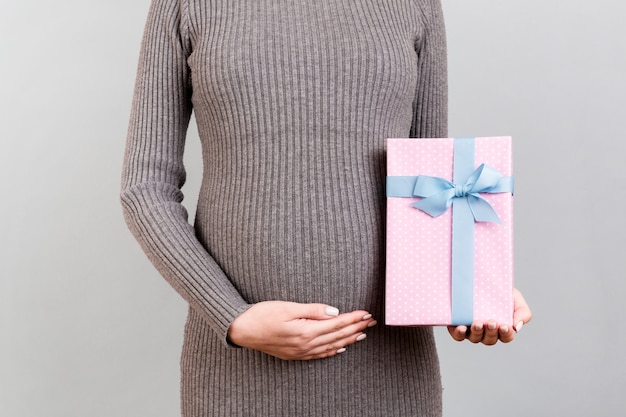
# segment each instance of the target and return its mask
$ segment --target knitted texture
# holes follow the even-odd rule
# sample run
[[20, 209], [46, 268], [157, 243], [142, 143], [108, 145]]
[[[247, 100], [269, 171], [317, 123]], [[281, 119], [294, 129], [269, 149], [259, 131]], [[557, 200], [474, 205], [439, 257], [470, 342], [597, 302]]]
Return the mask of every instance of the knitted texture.
[[[158, 270], [190, 305], [181, 362], [182, 416], [440, 416], [442, 382], [431, 328], [395, 328], [383, 326], [385, 165], [384, 144], [387, 137], [447, 137], [447, 99], [445, 34], [439, 0], [356, 1], [240, 0], [153, 0], [143, 39], [124, 162], [122, 202], [128, 226]], [[326, 303], [345, 311], [363, 309], [372, 312], [380, 324], [368, 330], [368, 338], [333, 358], [310, 361], [283, 361], [256, 351], [228, 346], [225, 333], [234, 319], [254, 303], [265, 300]], [[201, 140], [204, 170], [194, 226], [189, 224], [180, 189], [186, 179], [183, 163], [184, 140], [193, 109]]]

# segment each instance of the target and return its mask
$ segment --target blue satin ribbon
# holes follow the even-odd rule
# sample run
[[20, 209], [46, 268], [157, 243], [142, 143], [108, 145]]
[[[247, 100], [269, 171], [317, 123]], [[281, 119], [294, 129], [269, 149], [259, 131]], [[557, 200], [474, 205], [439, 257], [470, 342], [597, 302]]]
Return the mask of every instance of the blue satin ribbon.
[[504, 177], [500, 172], [485, 164], [481, 164], [462, 184], [456, 184], [443, 178], [422, 175], [418, 176], [399, 176], [387, 177], [387, 197], [421, 197], [422, 199], [410, 205], [425, 212], [433, 217], [437, 217], [449, 209], [455, 199], [464, 198], [468, 204], [474, 220], [478, 222], [485, 222], [502, 223], [493, 208], [479, 193], [492, 193], [513, 192], [513, 177]]
[[454, 143], [454, 162], [453, 182], [438, 177], [424, 176], [387, 176], [387, 197], [421, 197], [422, 199], [410, 205], [434, 217], [441, 215], [452, 206], [452, 262], [451, 269], [452, 325], [469, 325], [473, 320], [474, 246], [474, 222], [486, 222], [501, 223], [493, 207], [479, 193], [493, 193], [514, 192], [513, 177], [506, 177], [496, 170], [484, 164], [474, 170], [475, 156], [475, 138], [455, 138]]

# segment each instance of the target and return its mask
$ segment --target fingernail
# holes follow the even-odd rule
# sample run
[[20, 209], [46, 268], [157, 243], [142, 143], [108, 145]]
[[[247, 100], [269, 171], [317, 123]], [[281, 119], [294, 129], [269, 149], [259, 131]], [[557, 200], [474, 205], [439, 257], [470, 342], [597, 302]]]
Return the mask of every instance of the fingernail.
[[372, 327], [376, 325], [377, 323], [377, 321], [375, 320], [371, 322], [366, 326], [368, 327]]
[[501, 326], [500, 329], [502, 333], [508, 333], [509, 329], [508, 330], [508, 326], [504, 325], [505, 326]]
[[464, 336], [467, 332], [467, 326], [461, 325], [463, 326], [458, 326], [457, 328], [459, 333], [463, 334]]
[[516, 332], [519, 333], [521, 330], [524, 324], [523, 321], [520, 321], [515, 327]]
[[337, 316], [339, 315], [339, 311], [337, 308], [333, 307], [326, 307], [325, 311], [326, 315], [331, 316]]
[[346, 348], [341, 348], [337, 350], [336, 353], [339, 354], [340, 354], [346, 351]]
[[491, 322], [489, 323], [488, 324], [488, 329], [493, 330], [495, 330], [497, 326], [496, 323]]
[[362, 320], [367, 320], [371, 318], [373, 316], [370, 314], [365, 314], [367, 315], [363, 316]]
[[365, 334], [360, 334], [356, 339], [356, 341], [361, 341], [365, 339], [366, 339], [367, 335]]
[[479, 323], [475, 325], [474, 328], [476, 331], [480, 331], [483, 330], [483, 324], [481, 323]]

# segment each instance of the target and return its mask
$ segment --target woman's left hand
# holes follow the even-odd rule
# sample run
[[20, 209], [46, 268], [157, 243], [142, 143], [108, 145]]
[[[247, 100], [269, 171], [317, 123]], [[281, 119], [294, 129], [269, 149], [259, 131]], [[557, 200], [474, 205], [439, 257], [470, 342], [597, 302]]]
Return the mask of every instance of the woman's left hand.
[[513, 323], [516, 323], [514, 327], [507, 325], [500, 325], [494, 320], [489, 320], [485, 322], [478, 321], [474, 321], [468, 330], [468, 326], [448, 326], [448, 331], [455, 341], [462, 341], [466, 339], [473, 343], [482, 343], [486, 345], [494, 345], [499, 341], [503, 343], [507, 343], [513, 341], [516, 333], [520, 332], [522, 327], [532, 319], [532, 313], [520, 291], [516, 289], [513, 290], [514, 302], [514, 308]]

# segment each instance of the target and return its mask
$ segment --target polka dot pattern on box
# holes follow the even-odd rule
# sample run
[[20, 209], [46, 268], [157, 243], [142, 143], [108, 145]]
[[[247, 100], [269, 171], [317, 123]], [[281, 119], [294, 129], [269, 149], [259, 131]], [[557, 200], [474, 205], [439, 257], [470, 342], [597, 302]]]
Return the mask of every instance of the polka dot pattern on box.
[[[435, 218], [409, 205], [418, 198], [394, 198], [387, 198], [386, 323], [390, 325], [445, 325], [451, 322], [450, 272], [451, 258], [451, 209]], [[510, 193], [482, 195], [490, 202], [501, 220], [501, 225], [490, 223], [475, 223], [474, 292], [474, 318], [480, 320], [495, 319], [502, 323], [512, 324], [513, 247], [512, 198]], [[453, 139], [389, 139], [387, 143], [388, 175], [393, 176], [431, 175], [452, 180], [453, 164]], [[475, 166], [486, 163], [506, 175], [512, 175], [510, 137], [477, 138], [475, 142]]]

